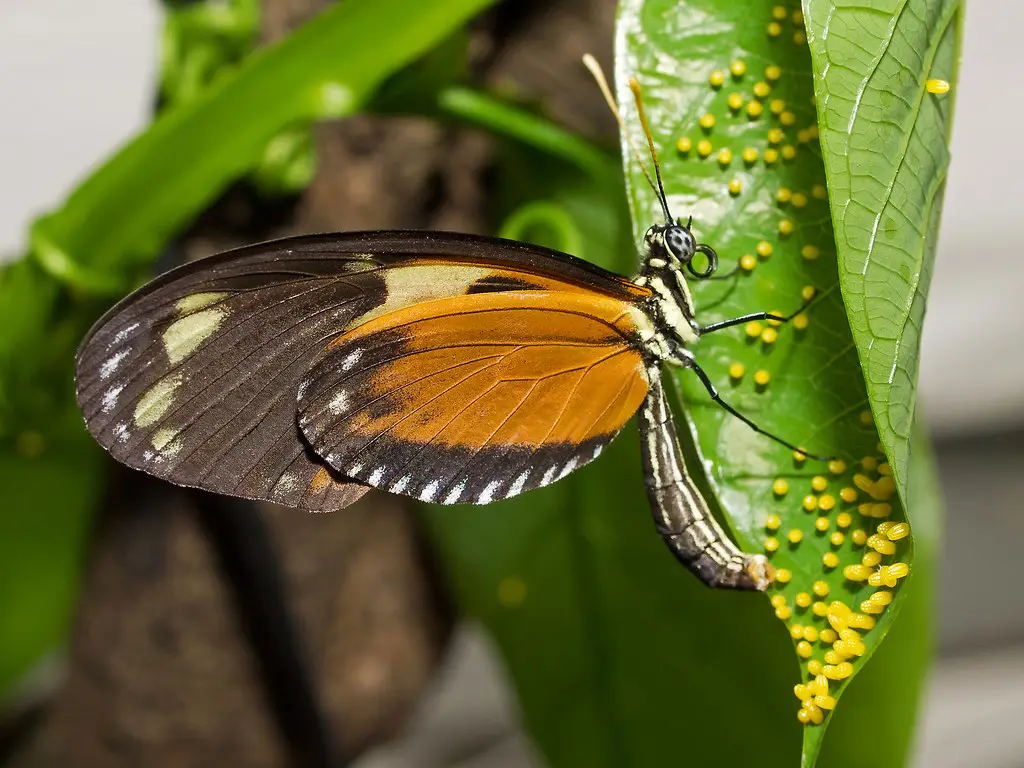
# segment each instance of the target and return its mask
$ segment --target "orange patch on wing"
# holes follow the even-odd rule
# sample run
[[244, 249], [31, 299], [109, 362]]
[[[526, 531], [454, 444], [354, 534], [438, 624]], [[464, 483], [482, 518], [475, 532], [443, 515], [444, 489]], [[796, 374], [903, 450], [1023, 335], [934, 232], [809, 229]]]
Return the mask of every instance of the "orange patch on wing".
[[425, 303], [379, 317], [345, 335], [331, 346], [345, 345], [334, 354], [359, 346], [388, 350], [382, 362], [343, 381], [348, 393], [360, 393], [360, 406], [338, 418], [348, 436], [363, 440], [376, 437], [443, 446], [477, 448], [484, 444], [533, 447], [553, 443], [579, 443], [594, 437], [613, 434], [631, 417], [646, 394], [647, 382], [632, 315], [625, 303], [599, 294], [523, 291], [468, 296]]
[[309, 483], [308, 492], [311, 496], [322, 493], [334, 482], [330, 474], [326, 468], [321, 467], [317, 471]]

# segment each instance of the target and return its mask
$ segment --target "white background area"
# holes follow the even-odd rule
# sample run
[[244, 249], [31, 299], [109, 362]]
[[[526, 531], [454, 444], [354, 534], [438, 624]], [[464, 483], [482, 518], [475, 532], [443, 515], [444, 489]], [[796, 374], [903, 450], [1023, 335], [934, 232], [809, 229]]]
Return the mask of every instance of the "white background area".
[[[1024, 166], [1021, 136], [1024, 114], [1018, 56], [1024, 21], [1024, 3], [1019, 0], [968, 0], [961, 76], [957, 89], [953, 160], [947, 188], [938, 259], [929, 298], [921, 367], [921, 405], [933, 432], [948, 444], [962, 435], [1024, 427], [1024, 353], [1019, 342], [1024, 288]], [[16, 256], [24, 246], [27, 222], [54, 206], [93, 166], [146, 124], [150, 113], [160, 30], [159, 5], [153, 0], [0, 0], [0, 258]], [[926, 710], [918, 761], [920, 766], [1024, 766], [1024, 737], [1017, 721], [1024, 710], [1024, 651], [1006, 647], [998, 653], [971, 646], [972, 637], [1002, 638], [1024, 630], [1020, 599], [1010, 607], [990, 596], [954, 593], [958, 600], [943, 600], [943, 643], [956, 646], [958, 657], [940, 662]], [[408, 740], [368, 758], [365, 766], [521, 766], [530, 764], [528, 745], [516, 731], [496, 662], [476, 634], [466, 630], [430, 704], [411, 726]], [[1020, 590], [1018, 573], [1024, 480], [1009, 464], [998, 474], [1000, 507], [976, 497], [977, 520], [958, 523], [981, 537], [971, 548], [981, 568], [995, 568], [990, 577]], [[961, 480], [945, 479], [961, 491], [983, 482], [976, 473]], [[1009, 562], [992, 564], [988, 546], [1005, 549]], [[958, 605], [975, 610], [968, 623], [956, 610]], [[952, 512], [973, 515], [969, 500]], [[984, 540], [986, 520], [992, 521], [992, 542]], [[957, 519], [951, 517], [949, 533], [957, 532]], [[965, 562], [955, 564], [966, 574], [972, 570]]]

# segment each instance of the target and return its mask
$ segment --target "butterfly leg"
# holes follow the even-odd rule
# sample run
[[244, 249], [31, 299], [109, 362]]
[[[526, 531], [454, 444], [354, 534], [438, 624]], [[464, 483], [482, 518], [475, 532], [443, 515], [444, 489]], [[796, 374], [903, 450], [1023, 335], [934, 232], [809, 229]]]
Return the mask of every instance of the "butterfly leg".
[[740, 551], [724, 532], [710, 512], [706, 502], [688, 474], [678, 442], [674, 421], [663, 390], [657, 365], [649, 369], [650, 388], [639, 413], [639, 421], [646, 489], [657, 530], [674, 556], [703, 582], [710, 587], [755, 590], [765, 590], [773, 577], [772, 568], [763, 555], [750, 555]]
[[744, 324], [751, 321], [760, 320], [773, 320], [779, 322], [788, 322], [805, 310], [816, 299], [812, 295], [811, 299], [806, 300], [797, 310], [788, 315], [783, 316], [770, 312], [760, 312], [748, 314], [743, 316], [724, 321], [703, 326], [699, 330], [699, 336], [712, 332]]
[[794, 451], [802, 454], [811, 459], [826, 461], [836, 457], [819, 455], [808, 452], [804, 449], [762, 428], [749, 418], [737, 410], [723, 399], [707, 374], [691, 356], [679, 357], [679, 364], [694, 371], [713, 400], [729, 413], [743, 422], [756, 432]]

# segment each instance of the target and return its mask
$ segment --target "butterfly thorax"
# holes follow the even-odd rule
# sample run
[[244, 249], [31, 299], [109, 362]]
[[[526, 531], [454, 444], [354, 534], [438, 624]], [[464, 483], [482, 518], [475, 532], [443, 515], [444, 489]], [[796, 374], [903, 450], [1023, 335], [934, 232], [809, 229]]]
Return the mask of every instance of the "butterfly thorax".
[[695, 317], [693, 300], [684, 273], [684, 265], [694, 253], [694, 241], [688, 229], [677, 225], [664, 226], [657, 225], [649, 229], [645, 237], [646, 256], [641, 270], [634, 282], [653, 291], [645, 308], [654, 328], [654, 336], [646, 345], [649, 351], [660, 359], [671, 360], [689, 356], [684, 347], [697, 342], [699, 330]]

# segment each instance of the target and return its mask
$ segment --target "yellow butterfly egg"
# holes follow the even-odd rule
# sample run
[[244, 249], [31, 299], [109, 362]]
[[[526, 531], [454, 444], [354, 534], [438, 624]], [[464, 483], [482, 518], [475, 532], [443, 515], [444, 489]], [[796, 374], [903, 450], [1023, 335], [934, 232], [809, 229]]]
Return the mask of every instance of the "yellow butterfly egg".
[[[908, 523], [894, 523], [885, 531], [884, 535], [891, 541], [897, 541], [907, 537], [910, 533], [910, 528]], [[881, 526], [879, 526], [879, 530], [881, 531]]]

